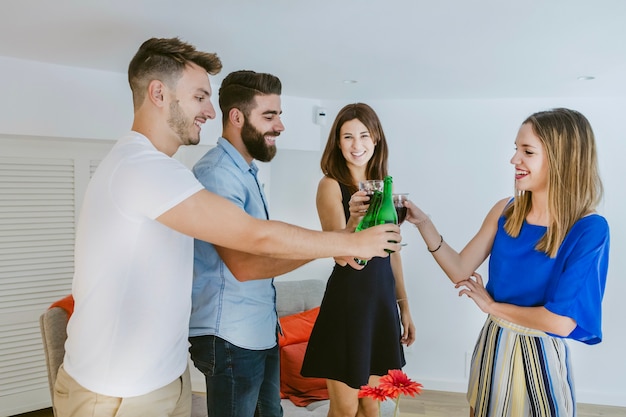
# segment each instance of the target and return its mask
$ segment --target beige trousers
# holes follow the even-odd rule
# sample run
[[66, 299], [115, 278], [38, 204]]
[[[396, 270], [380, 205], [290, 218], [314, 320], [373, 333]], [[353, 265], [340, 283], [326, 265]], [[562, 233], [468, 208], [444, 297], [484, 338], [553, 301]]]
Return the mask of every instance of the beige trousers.
[[139, 396], [122, 398], [105, 396], [88, 390], [77, 383], [64, 369], [61, 364], [55, 384], [53, 404], [56, 417], [143, 417], [147, 416], [154, 417], [190, 417], [192, 400], [191, 395], [191, 386], [189, 368], [185, 371], [183, 375], [168, 385], [144, 395]]

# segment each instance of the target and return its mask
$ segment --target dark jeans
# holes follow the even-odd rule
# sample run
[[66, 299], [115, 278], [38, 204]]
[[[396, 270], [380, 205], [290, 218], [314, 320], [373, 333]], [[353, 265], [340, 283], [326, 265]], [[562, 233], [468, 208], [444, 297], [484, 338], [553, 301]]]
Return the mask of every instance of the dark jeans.
[[240, 348], [216, 336], [198, 336], [189, 338], [191, 344], [190, 353], [195, 366], [205, 375], [207, 390], [207, 406], [209, 416], [226, 417], [282, 417], [283, 413], [280, 403], [280, 366], [278, 346], [265, 350], [251, 350]]

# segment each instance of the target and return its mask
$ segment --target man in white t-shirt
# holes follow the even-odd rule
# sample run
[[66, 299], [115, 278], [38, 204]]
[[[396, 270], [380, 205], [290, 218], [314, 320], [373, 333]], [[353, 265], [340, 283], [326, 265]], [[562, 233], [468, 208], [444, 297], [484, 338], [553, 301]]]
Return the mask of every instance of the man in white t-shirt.
[[120, 139], [101, 163], [89, 184], [82, 207], [77, 231], [73, 288], [75, 307], [69, 323], [65, 358], [55, 385], [54, 404], [57, 416], [190, 416], [191, 392], [187, 366], [188, 328], [191, 300], [193, 237], [236, 250], [243, 271], [256, 270], [261, 277], [270, 257], [292, 260], [339, 256], [366, 258], [388, 255], [384, 249], [399, 250], [399, 229], [393, 225], [384, 225], [354, 234], [342, 232], [316, 232], [279, 222], [255, 219], [230, 202], [204, 189], [189, 170], [171, 157], [181, 145], [193, 145], [199, 142], [201, 126], [216, 115], [210, 100], [212, 91], [208, 76], [219, 72], [222, 63], [215, 54], [201, 52], [176, 38], [160, 39], [153, 38], [143, 43], [129, 65], [129, 82], [133, 93], [134, 117], [132, 131]]

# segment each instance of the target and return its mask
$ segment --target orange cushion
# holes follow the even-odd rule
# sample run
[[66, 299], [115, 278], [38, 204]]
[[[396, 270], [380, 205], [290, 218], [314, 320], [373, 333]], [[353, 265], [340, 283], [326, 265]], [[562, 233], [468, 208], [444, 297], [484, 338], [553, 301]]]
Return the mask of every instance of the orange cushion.
[[301, 376], [300, 372], [308, 342], [304, 342], [290, 344], [282, 347], [280, 353], [280, 359], [281, 369], [280, 373], [281, 387], [281, 394], [288, 398], [297, 406], [305, 406], [315, 401], [329, 399], [325, 378], [309, 378]]
[[281, 398], [288, 398], [295, 404], [299, 406], [305, 406], [314, 401], [322, 399], [328, 399], [328, 393], [324, 378], [306, 378], [301, 376], [300, 372], [307, 344], [313, 327], [319, 313], [320, 307], [316, 307], [303, 312], [281, 317], [280, 322], [283, 334], [278, 336], [280, 349], [281, 365]]
[[308, 341], [314, 324], [318, 315], [320, 307], [316, 307], [314, 308], [303, 312], [281, 317], [279, 320], [284, 334], [279, 336], [278, 340], [280, 348], [286, 345]]
[[72, 295], [71, 294], [53, 303], [49, 308], [59, 307], [63, 309], [68, 313], [68, 317], [72, 315], [74, 308], [74, 300]]

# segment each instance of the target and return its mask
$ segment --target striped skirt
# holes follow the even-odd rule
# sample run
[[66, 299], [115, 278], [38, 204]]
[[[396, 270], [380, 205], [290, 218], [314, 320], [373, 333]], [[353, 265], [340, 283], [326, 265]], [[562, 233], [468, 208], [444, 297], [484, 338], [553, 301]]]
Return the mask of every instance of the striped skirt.
[[470, 405], [474, 409], [475, 417], [528, 417], [532, 416], [571, 417], [576, 416], [574, 386], [572, 378], [568, 346], [563, 339], [552, 337], [543, 332], [523, 327], [495, 317], [489, 316], [481, 332], [473, 354], [467, 397]]

